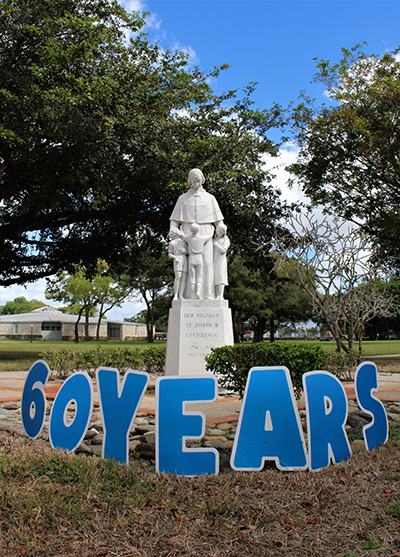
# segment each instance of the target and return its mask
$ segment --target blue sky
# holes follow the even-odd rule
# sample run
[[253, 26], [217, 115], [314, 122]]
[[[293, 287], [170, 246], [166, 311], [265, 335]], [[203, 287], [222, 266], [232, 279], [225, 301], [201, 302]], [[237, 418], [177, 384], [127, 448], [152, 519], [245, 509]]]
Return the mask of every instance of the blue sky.
[[358, 43], [367, 42], [369, 51], [377, 54], [397, 48], [400, 44], [400, 0], [196, 0], [119, 0], [127, 9], [134, 8], [151, 12], [148, 31], [150, 39], [158, 41], [161, 47], [172, 49], [178, 48], [190, 54], [193, 62], [205, 70], [224, 63], [230, 64], [230, 69], [211, 84], [218, 94], [224, 90], [240, 88], [250, 82], [259, 82], [254, 98], [259, 108], [267, 108], [275, 102], [284, 105], [296, 100], [302, 89], [312, 90], [316, 96], [323, 94], [322, 86], [311, 87], [310, 83], [315, 72], [315, 57], [339, 61], [342, 47], [349, 48]]
[[[267, 109], [275, 102], [284, 106], [296, 101], [300, 91], [305, 90], [314, 96], [318, 102], [326, 101], [322, 85], [310, 84], [316, 70], [314, 58], [337, 61], [341, 58], [341, 47], [350, 48], [356, 44], [366, 42], [365, 51], [377, 54], [396, 49], [400, 44], [400, 0], [119, 0], [129, 10], [150, 11], [147, 30], [150, 40], [157, 41], [162, 48], [183, 50], [189, 54], [191, 63], [206, 71], [227, 62], [231, 67], [210, 83], [216, 93], [241, 88], [251, 81], [258, 83], [253, 99], [259, 109]], [[20, 295], [30, 298], [44, 299], [44, 281], [39, 281], [26, 289], [22, 287], [0, 288], [0, 305]], [[111, 318], [122, 319], [138, 312], [144, 305], [134, 302], [112, 311], [108, 314]], [[302, 196], [299, 192], [289, 191], [284, 187], [285, 174], [282, 167], [276, 170], [277, 177], [275, 183], [291, 201]], [[293, 161], [296, 151], [292, 148], [283, 148], [280, 160], [281, 165]]]

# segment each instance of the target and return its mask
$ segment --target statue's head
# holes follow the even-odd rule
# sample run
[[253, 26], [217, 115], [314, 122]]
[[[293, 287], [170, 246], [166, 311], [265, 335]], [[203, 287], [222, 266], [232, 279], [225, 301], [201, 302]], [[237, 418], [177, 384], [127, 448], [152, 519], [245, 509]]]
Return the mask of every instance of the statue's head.
[[198, 224], [196, 223], [192, 223], [190, 227], [190, 229], [192, 233], [193, 234], [197, 234], [199, 232], [200, 228]]
[[180, 233], [179, 229], [174, 227], [169, 232], [169, 238], [172, 240], [174, 240], [180, 237]]
[[192, 169], [189, 173], [188, 177], [188, 181], [189, 185], [197, 189], [200, 188], [205, 181], [204, 175], [200, 169]]
[[216, 232], [217, 237], [221, 237], [220, 238], [225, 235], [226, 235], [227, 231], [227, 228], [225, 224], [224, 223], [220, 223], [217, 227]]

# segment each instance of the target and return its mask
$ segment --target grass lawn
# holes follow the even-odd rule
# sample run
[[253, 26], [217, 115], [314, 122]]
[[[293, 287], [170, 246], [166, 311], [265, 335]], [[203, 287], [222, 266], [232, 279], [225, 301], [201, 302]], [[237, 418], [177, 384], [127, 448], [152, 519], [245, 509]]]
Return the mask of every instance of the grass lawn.
[[[16, 340], [0, 340], [0, 371], [24, 371], [29, 370], [31, 366], [40, 356], [44, 352], [68, 348], [75, 351], [92, 349], [97, 346], [136, 348], [140, 348], [152, 346], [146, 342], [125, 342], [121, 341], [85, 342], [83, 341], [76, 345], [73, 341], [33, 341], [32, 343], [28, 340], [24, 341]], [[386, 341], [364, 341], [362, 347], [362, 354], [364, 360], [370, 357], [400, 354], [400, 340], [388, 340]], [[336, 346], [334, 341], [318, 342], [318, 344], [328, 351], [334, 351]], [[379, 359], [380, 364], [400, 361], [398, 356]], [[166, 344], [165, 341], [156, 341], [153, 346], [162, 346]]]
[[399, 555], [400, 535], [399, 429], [392, 430], [389, 442], [366, 454], [356, 454], [349, 460], [316, 473], [304, 471], [284, 472], [277, 470], [274, 464], [267, 464], [264, 470], [254, 473], [226, 471], [217, 476], [185, 477], [154, 473], [154, 466], [133, 461], [132, 465], [117, 464], [113, 459], [69, 455], [60, 450], [51, 450], [42, 443], [3, 431], [0, 425], [0, 493], [1, 503], [0, 526], [0, 554], [9, 557], [29, 556], [88, 557], [244, 557], [378, 557]]
[[[68, 348], [74, 351], [92, 349], [98, 346], [136, 348], [140, 348], [152, 346], [146, 342], [124, 342], [120, 341], [88, 342], [81, 342], [77, 345], [72, 341], [33, 341], [32, 343], [28, 340], [0, 340], [0, 371], [24, 371], [29, 370], [32, 364], [38, 359], [42, 353]], [[159, 346], [165, 345], [164, 341], [158, 341], [152, 345]]]
[[[362, 346], [362, 354], [363, 358], [371, 356], [386, 355], [400, 355], [400, 340], [367, 341], [363, 341]], [[328, 350], [335, 350], [336, 344], [333, 340], [329, 341], [319, 342], [320, 345]], [[354, 348], [358, 351], [358, 344], [355, 344]]]

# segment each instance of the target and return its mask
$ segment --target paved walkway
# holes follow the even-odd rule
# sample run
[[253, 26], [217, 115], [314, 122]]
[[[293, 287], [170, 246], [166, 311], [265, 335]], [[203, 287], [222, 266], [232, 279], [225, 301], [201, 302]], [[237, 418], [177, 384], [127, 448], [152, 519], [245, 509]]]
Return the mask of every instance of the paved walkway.
[[[187, 404], [187, 410], [201, 410], [205, 415], [207, 421], [217, 424], [237, 421], [241, 403], [240, 398], [233, 396], [220, 396], [214, 403], [199, 403]], [[28, 372], [0, 372], [0, 403], [20, 401], [25, 380]], [[391, 402], [400, 402], [400, 373], [378, 373], [378, 391], [377, 395], [382, 401]], [[140, 405], [139, 411], [151, 414], [155, 414], [155, 396], [151, 394], [145, 394]], [[49, 382], [45, 388], [46, 397], [50, 400], [54, 399], [62, 383], [53, 382]], [[346, 383], [344, 386], [348, 399], [355, 399], [354, 388], [353, 383]], [[95, 386], [95, 407], [98, 404], [97, 390]], [[149, 383], [149, 388], [154, 388], [154, 379]], [[300, 400], [299, 409], [304, 408], [304, 404]]]

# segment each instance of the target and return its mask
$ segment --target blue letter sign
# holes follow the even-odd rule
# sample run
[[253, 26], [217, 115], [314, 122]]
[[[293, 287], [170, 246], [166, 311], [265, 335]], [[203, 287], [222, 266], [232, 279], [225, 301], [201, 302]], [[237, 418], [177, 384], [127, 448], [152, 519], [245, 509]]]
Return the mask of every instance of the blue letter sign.
[[129, 433], [138, 408], [149, 381], [149, 375], [143, 372], [128, 370], [125, 374], [122, 384], [119, 380], [119, 370], [108, 368], [98, 368], [96, 372], [100, 405], [104, 431], [102, 453], [102, 458], [114, 458], [121, 463], [128, 463], [129, 455]]
[[44, 386], [46, 385], [50, 372], [48, 364], [42, 360], [38, 360], [32, 365], [24, 385], [21, 404], [21, 414], [23, 426], [26, 433], [29, 437], [33, 439], [37, 438], [41, 431], [44, 423], [46, 410], [46, 399], [44, 391]]
[[215, 377], [202, 375], [202, 377], [169, 376], [158, 378], [156, 382], [156, 470], [160, 472], [190, 476], [206, 474], [218, 474], [219, 466], [219, 458], [218, 451], [213, 448], [199, 448], [191, 449], [186, 446], [186, 441], [190, 439], [200, 439], [205, 433], [205, 417], [203, 413], [186, 410], [186, 402], [210, 402], [216, 399], [217, 393], [217, 381]]
[[307, 468], [306, 448], [291, 381], [289, 370], [284, 367], [277, 368], [271, 367], [255, 367], [250, 370], [248, 377], [233, 448], [231, 458], [231, 467], [235, 470], [262, 470], [265, 460], [274, 460], [279, 469], [286, 470], [303, 469]]
[[[92, 411], [93, 401], [93, 386], [90, 377], [85, 373], [75, 373], [66, 380], [57, 394], [52, 409], [50, 417], [50, 443], [53, 448], [62, 448], [71, 452], [78, 447], [85, 435], [89, 424]], [[67, 411], [68, 407], [71, 402], [75, 402], [75, 414], [72, 422], [68, 423], [67, 418]]]
[[[350, 457], [351, 449], [345, 429], [348, 412], [346, 392], [338, 378], [327, 371], [311, 371], [303, 374], [303, 386], [306, 411], [308, 442], [306, 446], [289, 370], [285, 367], [254, 367], [249, 371], [230, 460], [232, 469], [239, 471], [257, 471], [262, 469], [266, 461], [273, 461], [280, 470], [317, 470]], [[214, 402], [217, 396], [218, 386], [216, 376], [204, 373], [198, 376], [160, 376], [156, 382], [155, 409], [156, 428], [155, 435], [156, 467], [157, 472], [190, 476], [219, 473], [219, 452], [213, 447], [188, 447], [187, 441], [199, 441], [205, 434], [205, 415], [195, 407], [188, 411], [187, 404]], [[104, 430], [102, 452], [102, 458], [113, 458], [122, 463], [129, 463], [129, 434], [140, 403], [148, 385], [149, 375], [144, 372], [128, 370], [121, 382], [118, 369], [99, 367], [96, 372], [99, 402]], [[93, 384], [87, 373], [74, 373], [63, 383], [55, 399], [50, 416], [49, 433], [51, 446], [74, 451], [82, 441], [89, 426], [93, 403]], [[360, 408], [371, 416], [371, 422], [362, 428], [366, 449], [370, 450], [386, 442], [388, 435], [388, 423], [384, 405], [374, 394], [377, 389], [377, 371], [374, 363], [366, 362], [357, 367], [354, 380], [356, 397]], [[30, 369], [22, 392], [21, 411], [24, 430], [34, 440], [42, 430], [46, 413], [46, 399], [44, 391], [50, 372], [48, 365], [39, 359]], [[68, 409], [72, 402], [76, 403], [72, 419], [68, 419]]]
[[375, 448], [380, 444], [384, 444], [387, 440], [388, 436], [388, 423], [385, 409], [380, 400], [373, 396], [372, 392], [377, 390], [377, 375], [376, 364], [369, 362], [364, 362], [357, 368], [354, 379], [355, 387], [355, 391], [358, 403], [361, 409], [372, 416], [372, 422], [363, 427], [363, 433], [365, 445], [368, 451]]
[[309, 460], [309, 470], [318, 470], [328, 465], [331, 458], [335, 463], [350, 458], [351, 450], [345, 429], [348, 408], [346, 394], [340, 381], [333, 375], [325, 371], [313, 371], [303, 374], [303, 383], [306, 405]]

